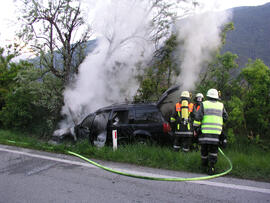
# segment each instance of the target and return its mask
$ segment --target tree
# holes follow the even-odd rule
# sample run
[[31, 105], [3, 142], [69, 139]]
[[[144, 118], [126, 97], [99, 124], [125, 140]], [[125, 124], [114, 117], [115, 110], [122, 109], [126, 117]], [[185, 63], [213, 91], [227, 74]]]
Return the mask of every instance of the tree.
[[235, 60], [237, 59], [237, 55], [230, 52], [227, 52], [223, 54], [222, 55], [218, 54], [217, 55], [213, 62], [208, 65], [208, 69], [201, 75], [201, 80], [197, 88], [199, 92], [201, 92], [206, 93], [209, 88], [215, 88], [222, 92], [222, 99], [228, 101], [237, 89], [236, 83], [237, 71], [238, 66]]
[[223, 97], [222, 98], [228, 101], [233, 94], [232, 88], [236, 87], [236, 82], [235, 78], [239, 72], [237, 72], [238, 64], [236, 63], [237, 55], [230, 52], [227, 52], [221, 55], [221, 48], [225, 45], [227, 32], [234, 29], [234, 24], [231, 22], [224, 25], [220, 34], [221, 40], [221, 44], [216, 51], [213, 56], [213, 60], [208, 64], [206, 68], [200, 75], [200, 80], [197, 84], [197, 91], [201, 92], [206, 93], [209, 88], [215, 88], [222, 92]]
[[[111, 9], [121, 10], [115, 15], [112, 14], [109, 19], [106, 19], [106, 29], [105, 33], [102, 33], [109, 44], [109, 46], [106, 57], [108, 60], [116, 51], [125, 46], [134, 40], [138, 40], [142, 42], [153, 43], [156, 49], [159, 49], [161, 44], [171, 35], [171, 26], [174, 21], [175, 14], [172, 10], [174, 4], [168, 2], [164, 0], [132, 0], [127, 2], [123, 1], [115, 2], [111, 2]], [[128, 17], [137, 18], [138, 23], [134, 23], [134, 21], [131, 25], [126, 16], [121, 15], [122, 11], [126, 15], [121, 9], [131, 10]], [[123, 24], [126, 25], [122, 27]], [[137, 14], [140, 13], [140, 16]], [[114, 19], [111, 21], [109, 20]]]
[[5, 104], [0, 112], [0, 120], [5, 128], [14, 128], [27, 131], [31, 133], [38, 132], [39, 135], [51, 135], [51, 133], [60, 118], [60, 111], [63, 104], [62, 93], [63, 85], [63, 81], [56, 77], [51, 73], [44, 70], [35, 68], [32, 64], [28, 66], [25, 66], [19, 70], [13, 80], [13, 86], [6, 95], [5, 100]]
[[222, 47], [223, 46], [225, 45], [226, 41], [227, 32], [230, 31], [234, 30], [234, 25], [232, 22], [225, 24], [220, 35], [221, 37], [222, 46], [220, 47], [219, 52]]
[[[85, 56], [84, 50], [86, 43], [89, 39], [91, 34], [90, 29], [83, 18], [79, 0], [55, 0], [51, 1], [31, 0], [24, 0], [24, 6], [22, 10], [23, 16], [19, 20], [23, 21], [22, 31], [17, 35], [28, 44], [29, 44], [31, 49], [40, 59], [41, 66], [49, 69], [54, 75], [62, 80], [66, 84], [68, 84], [72, 78], [73, 74], [78, 73], [78, 68]], [[76, 33], [81, 33], [80, 37], [76, 36]]]
[[244, 107], [245, 118], [247, 123], [247, 128], [249, 131], [251, 136], [255, 136], [258, 135], [265, 138], [269, 135], [270, 131], [269, 123], [270, 123], [270, 80], [270, 69], [260, 60], [258, 59], [253, 62], [250, 60], [246, 67], [242, 70], [241, 77], [243, 80], [241, 85], [244, 89], [245, 94], [243, 95]]
[[177, 42], [176, 35], [171, 35], [171, 36], [160, 49], [157, 50], [153, 59], [153, 64], [147, 69], [145, 74], [138, 77], [140, 84], [140, 89], [139, 87], [136, 97], [135, 95], [135, 100], [138, 101], [157, 100], [161, 95], [165, 91], [173, 84], [173, 78], [179, 74], [176, 63], [174, 59], [174, 54], [177, 46]]
[[154, 41], [157, 51], [160, 47], [160, 41], [164, 41], [164, 39], [168, 39], [170, 38], [172, 34], [171, 32], [171, 28], [173, 24], [176, 17], [176, 13], [171, 10], [175, 7], [175, 3], [169, 3], [168, 1], [160, 0], [151, 0], [151, 6], [149, 10], [149, 12], [152, 10], [156, 10], [154, 15], [152, 18], [152, 26], [150, 32], [151, 39]]
[[0, 48], [0, 112], [2, 108], [6, 103], [5, 99], [6, 99], [7, 94], [11, 91], [15, 84], [14, 78], [17, 76], [19, 70], [25, 67], [30, 65], [30, 64], [24, 61], [20, 61], [19, 63], [15, 63], [11, 61], [13, 60], [16, 55], [16, 53], [11, 53], [8, 49], [6, 57], [4, 54], [5, 51], [4, 48]]
[[[6, 125], [7, 120], [9, 120], [6, 116], [8, 115], [4, 112], [6, 112], [10, 115], [11, 111], [15, 111], [21, 108], [20, 115], [25, 114], [23, 107], [19, 105], [13, 105], [13, 108], [8, 108], [8, 105], [9, 107], [14, 100], [16, 104], [19, 104], [21, 101], [21, 97], [19, 97], [12, 101], [12, 97], [16, 94], [14, 90], [16, 86], [16, 77], [18, 76], [19, 72], [23, 70], [31, 67], [33, 65], [25, 61], [21, 61], [17, 63], [11, 61], [16, 56], [16, 52], [12, 53], [8, 49], [5, 57], [4, 52], [5, 52], [3, 48], [1, 48], [0, 51], [0, 120], [1, 126], [7, 127]], [[24, 97], [27, 93], [26, 91], [25, 94], [20, 95]], [[11, 123], [15, 121], [11, 119]], [[30, 114], [27, 115], [30, 116]]]

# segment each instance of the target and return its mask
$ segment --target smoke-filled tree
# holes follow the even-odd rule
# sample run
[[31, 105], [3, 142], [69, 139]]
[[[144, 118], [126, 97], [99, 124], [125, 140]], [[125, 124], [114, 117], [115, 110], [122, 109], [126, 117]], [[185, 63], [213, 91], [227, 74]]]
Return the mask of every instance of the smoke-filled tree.
[[[221, 91], [224, 99], [229, 100], [233, 93], [231, 88], [235, 87], [235, 78], [237, 74], [239, 73], [238, 68], [238, 64], [236, 63], [237, 55], [230, 52], [227, 52], [223, 54], [220, 53], [223, 46], [225, 45], [227, 32], [234, 30], [234, 24], [231, 22], [224, 25], [220, 34], [221, 44], [218, 48], [213, 54], [214, 55], [213, 59], [207, 66], [200, 74], [200, 80], [196, 83], [197, 91], [205, 93], [210, 88], [216, 88]], [[230, 77], [234, 75], [235, 77]]]
[[[144, 6], [143, 11], [144, 10], [138, 18], [146, 21], [144, 22], [139, 22], [140, 25], [136, 25], [128, 30], [126, 35], [119, 40], [119, 36], [118, 30], [115, 30], [116, 26], [110, 25], [113, 24], [127, 22], [126, 19], [119, 19], [113, 15], [114, 21], [112, 22], [106, 22], [107, 26], [106, 34], [104, 33], [105, 37], [109, 43], [108, 53], [107, 54], [107, 58], [110, 58], [113, 54], [116, 51], [127, 44], [131, 41], [135, 39], [145, 40], [146, 42], [150, 41], [155, 45], [156, 50], [160, 48], [160, 44], [168, 38], [170, 37], [171, 33], [171, 27], [174, 21], [176, 14], [172, 10], [176, 3], [171, 3], [167, 1], [163, 0], [148, 0], [144, 1], [138, 0], [132, 0], [130, 4], [124, 9], [133, 9], [133, 7], [138, 7]], [[145, 30], [145, 37], [140, 33]], [[147, 22], [150, 25], [146, 25]], [[117, 4], [118, 3], [112, 3]], [[131, 8], [128, 7], [131, 6]]]
[[140, 83], [140, 89], [139, 87], [136, 97], [135, 95], [135, 100], [138, 101], [157, 100], [165, 90], [166, 90], [174, 83], [173, 78], [179, 74], [177, 67], [176, 61], [174, 59], [174, 55], [177, 45], [176, 35], [171, 35], [171, 37], [165, 42], [164, 46], [157, 50], [153, 59], [153, 63], [146, 71], [143, 75], [137, 77]]
[[[19, 19], [22, 23], [22, 29], [18, 36], [25, 41], [28, 46], [36, 55], [40, 57], [40, 61], [41, 67], [49, 69], [56, 77], [61, 78], [66, 85], [71, 80], [74, 73], [78, 73], [78, 67], [85, 57], [84, 48], [91, 35], [89, 26], [86, 23], [83, 17], [79, 0], [55, 0], [51, 1], [31, 0], [24, 0], [24, 5], [22, 9], [22, 15]], [[80, 34], [80, 37], [75, 33]]]
[[[222, 98], [228, 101], [235, 92], [232, 91], [235, 89], [235, 78], [237, 74], [238, 66], [238, 65], [235, 60], [239, 57], [235, 54], [230, 53], [232, 52], [227, 52], [223, 54], [217, 54], [217, 55], [213, 62], [208, 65], [208, 69], [201, 75], [201, 80], [198, 86], [198, 91], [206, 93], [206, 92], [209, 88], [213, 88], [213, 87], [219, 90], [222, 94]], [[235, 77], [232, 76], [234, 75]]]

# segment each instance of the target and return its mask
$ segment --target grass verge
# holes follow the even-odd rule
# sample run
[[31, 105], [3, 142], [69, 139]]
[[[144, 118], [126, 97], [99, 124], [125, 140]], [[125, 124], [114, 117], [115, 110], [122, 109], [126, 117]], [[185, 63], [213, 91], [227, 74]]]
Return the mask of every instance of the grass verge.
[[[97, 148], [88, 144], [88, 141], [81, 141], [75, 144], [68, 142], [55, 146], [47, 143], [46, 141], [20, 133], [8, 131], [0, 130], [0, 143], [3, 144], [35, 149], [59, 153], [64, 153], [68, 150], [78, 153], [91, 159], [99, 159], [118, 162], [128, 163], [145, 166], [180, 171], [202, 173], [200, 166], [200, 151], [196, 152], [184, 153], [180, 152], [176, 153], [170, 148], [157, 146], [131, 145], [119, 146], [117, 150], [113, 152], [112, 147], [106, 146], [102, 148]], [[236, 143], [228, 147], [224, 152], [231, 160], [233, 165], [233, 169], [229, 175], [234, 177], [257, 180], [270, 182], [270, 151], [261, 148], [257, 145], [250, 143], [245, 140], [238, 140]], [[228, 162], [220, 154], [216, 165], [217, 173], [225, 171], [229, 166]]]

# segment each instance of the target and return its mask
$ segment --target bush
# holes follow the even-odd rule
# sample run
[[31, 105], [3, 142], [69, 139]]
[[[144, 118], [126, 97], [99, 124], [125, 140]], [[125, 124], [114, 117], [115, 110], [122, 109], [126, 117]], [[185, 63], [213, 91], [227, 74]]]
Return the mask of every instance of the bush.
[[28, 92], [22, 91], [15, 91], [17, 92], [12, 92], [8, 94], [6, 100], [6, 104], [2, 109], [2, 111], [0, 111], [0, 119], [3, 124], [5, 128], [19, 128], [26, 129], [31, 123], [34, 115], [37, 109], [35, 107], [31, 102], [32, 94], [31, 96]]
[[241, 75], [245, 82], [246, 86], [242, 86], [245, 90], [245, 95], [243, 96], [245, 117], [247, 123], [247, 127], [250, 132], [252, 132], [252, 136], [258, 135], [262, 138], [267, 138], [270, 133], [270, 125], [269, 127], [270, 119], [269, 113], [270, 111], [270, 96], [269, 92], [270, 86], [270, 70], [261, 60], [257, 59], [253, 63], [250, 61], [246, 68], [243, 69]]
[[5, 99], [5, 104], [0, 112], [0, 120], [2, 123], [4, 128], [11, 128], [18, 129], [43, 136], [51, 135], [52, 132], [60, 118], [60, 110], [62, 106], [63, 100], [62, 95], [63, 85], [60, 80], [44, 70], [38, 69], [34, 67], [29, 67], [26, 69], [21, 69], [17, 74], [14, 80], [16, 82], [11, 90], [10, 90]]
[[229, 127], [228, 132], [227, 140], [229, 144], [234, 144], [236, 140], [235, 135], [232, 128], [230, 128]]

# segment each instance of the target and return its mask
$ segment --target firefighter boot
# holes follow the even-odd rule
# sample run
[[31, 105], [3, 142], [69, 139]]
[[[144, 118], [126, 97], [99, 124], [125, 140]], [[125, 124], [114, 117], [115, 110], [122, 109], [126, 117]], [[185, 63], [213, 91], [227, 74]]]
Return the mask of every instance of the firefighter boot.
[[214, 164], [210, 164], [208, 170], [208, 175], [214, 175], [215, 173], [215, 169]]
[[208, 173], [208, 159], [206, 158], [207, 159], [202, 159], [201, 162], [201, 167], [202, 171], [206, 173], [207, 171]]

